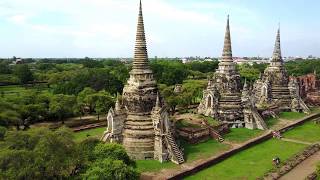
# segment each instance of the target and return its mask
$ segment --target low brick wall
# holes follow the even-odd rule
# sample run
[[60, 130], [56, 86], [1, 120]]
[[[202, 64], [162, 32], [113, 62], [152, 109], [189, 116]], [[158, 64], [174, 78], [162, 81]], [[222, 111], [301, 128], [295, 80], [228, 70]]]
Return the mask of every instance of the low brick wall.
[[202, 128], [178, 128], [176, 131], [178, 135], [189, 143], [194, 144], [195, 144], [208, 139], [210, 138], [210, 135], [209, 128], [205, 128], [206, 127]]
[[[218, 163], [226, 159], [239, 152], [249, 148], [272, 138], [272, 132], [270, 131], [265, 134], [249, 141], [239, 147], [235, 148], [216, 156], [210, 158], [205, 162], [195, 167], [191, 167], [191, 168], [180, 171], [170, 177], [166, 178], [170, 180], [183, 179], [183, 177], [189, 176], [198, 172], [202, 170]], [[312, 114], [297, 121], [292, 123], [285, 127], [280, 129], [279, 132], [284, 132], [289, 130], [304, 123], [313, 119], [316, 118], [320, 117], [320, 113], [315, 113], [317, 114]]]
[[289, 159], [285, 162], [284, 162], [282, 166], [276, 169], [269, 171], [271, 172], [267, 174], [263, 177], [259, 179], [265, 179], [273, 179], [275, 180], [280, 178], [289, 172], [298, 165], [305, 160], [316, 153], [320, 150], [320, 146], [319, 144], [315, 144], [310, 146], [309, 146], [302, 151], [301, 153], [297, 154]]

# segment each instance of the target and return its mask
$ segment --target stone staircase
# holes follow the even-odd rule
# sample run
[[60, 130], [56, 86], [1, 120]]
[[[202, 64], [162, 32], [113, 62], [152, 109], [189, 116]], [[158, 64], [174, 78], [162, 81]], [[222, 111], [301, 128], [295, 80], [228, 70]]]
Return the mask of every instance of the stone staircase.
[[168, 131], [165, 137], [166, 142], [169, 150], [169, 152], [171, 156], [171, 161], [177, 164], [181, 164], [185, 162], [182, 151], [180, 150], [176, 143], [174, 139], [171, 131]]
[[257, 111], [253, 109], [252, 112], [252, 114], [254, 118], [256, 121], [258, 128], [263, 130], [267, 130], [268, 128], [267, 124], [265, 122], [261, 116]]
[[205, 121], [203, 121], [207, 128], [209, 128], [210, 136], [219, 142], [223, 142], [224, 140], [224, 139], [220, 134], [218, 131], [213, 128]]
[[312, 111], [310, 109], [304, 102], [300, 97], [299, 99], [299, 103], [301, 107], [303, 112], [305, 113], [309, 113]]

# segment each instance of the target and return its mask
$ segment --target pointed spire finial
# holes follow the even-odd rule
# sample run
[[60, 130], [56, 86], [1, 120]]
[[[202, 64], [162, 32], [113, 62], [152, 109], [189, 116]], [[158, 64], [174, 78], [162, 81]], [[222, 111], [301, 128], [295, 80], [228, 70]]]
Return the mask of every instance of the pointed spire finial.
[[227, 22], [225, 35], [224, 44], [223, 52], [222, 57], [222, 61], [233, 61], [232, 58], [232, 50], [231, 43], [230, 28], [229, 19], [229, 15], [227, 15]]
[[280, 25], [277, 32], [277, 34], [275, 43], [274, 50], [272, 60], [274, 62], [283, 62], [281, 52], [280, 34]]
[[137, 28], [136, 37], [135, 50], [134, 54], [133, 67], [132, 66], [133, 71], [138, 70], [150, 69], [149, 68], [149, 64], [148, 60], [147, 47], [145, 35], [144, 24], [142, 8], [142, 4], [141, 0], [140, 0], [139, 9], [138, 21]]
[[120, 111], [121, 110], [121, 106], [120, 102], [119, 98], [120, 100], [119, 93], [117, 93], [116, 101], [115, 106], [115, 111]]
[[247, 79], [245, 77], [244, 87], [243, 85], [243, 90], [248, 90], [248, 88]]
[[155, 106], [156, 108], [160, 108], [160, 101], [159, 92], [157, 92], [156, 105]]

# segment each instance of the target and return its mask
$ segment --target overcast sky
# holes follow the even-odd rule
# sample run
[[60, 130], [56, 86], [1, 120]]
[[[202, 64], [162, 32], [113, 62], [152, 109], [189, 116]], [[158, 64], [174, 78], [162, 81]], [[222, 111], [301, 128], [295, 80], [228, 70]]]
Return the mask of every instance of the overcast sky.
[[[201, 56], [221, 56], [227, 14], [230, 14], [231, 32], [234, 56], [271, 56], [278, 23], [281, 22], [282, 51], [284, 56], [302, 56], [313, 55], [320, 56], [320, 1], [314, 0], [220, 0], [143, 0], [143, 6], [145, 25], [149, 56], [168, 57]], [[132, 57], [133, 53], [138, 10], [138, 0], [0, 0], [0, 57], [86, 57]]]

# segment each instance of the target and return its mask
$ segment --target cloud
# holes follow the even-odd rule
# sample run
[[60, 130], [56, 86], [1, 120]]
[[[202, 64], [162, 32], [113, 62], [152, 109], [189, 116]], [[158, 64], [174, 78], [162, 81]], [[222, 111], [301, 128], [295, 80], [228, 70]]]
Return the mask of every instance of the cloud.
[[[0, 29], [1, 33], [10, 36], [1, 39], [15, 45], [11, 45], [17, 49], [2, 49], [9, 56], [27, 47], [37, 49], [36, 53], [32, 52], [25, 54], [29, 56], [38, 56], [37, 52], [52, 52], [49, 54], [59, 57], [61, 53], [67, 56], [68, 54], [82, 56], [86, 55], [95, 56], [132, 56], [135, 37], [138, 9], [138, 0], [0, 0], [0, 23], [6, 22], [5, 29]], [[270, 28], [270, 24], [265, 22], [267, 18], [261, 15], [259, 11], [255, 10], [248, 5], [251, 1], [245, 2], [234, 0], [230, 1], [188, 0], [143, 0], [143, 7], [146, 33], [149, 52], [150, 56], [186, 56], [190, 55], [219, 56], [222, 48], [225, 27], [226, 15], [230, 13], [231, 17], [231, 27], [233, 47], [236, 55], [245, 55], [249, 52], [256, 56], [256, 51], [263, 55], [270, 55], [268, 51], [258, 49], [257, 43], [264, 47], [273, 48], [274, 28]], [[273, 39], [270, 45], [263, 44], [269, 39]], [[24, 44], [20, 43], [23, 37]], [[33, 47], [36, 41], [37, 47]], [[44, 44], [39, 46], [38, 42]], [[295, 25], [292, 29], [297, 29]], [[43, 49], [48, 47], [53, 49]]]
[[8, 21], [17, 25], [25, 25], [26, 23], [27, 16], [22, 14], [18, 14], [16, 15], [15, 15], [8, 17], [7, 21], [8, 19]]

